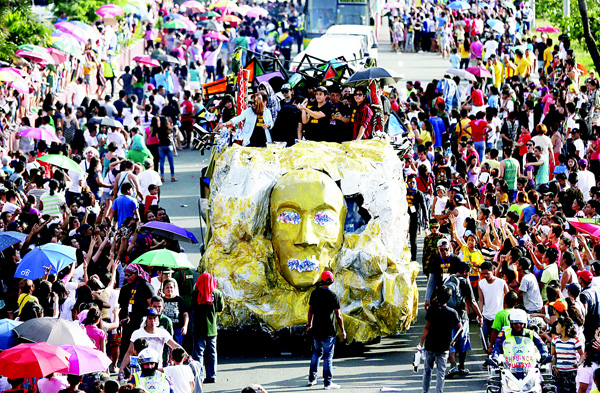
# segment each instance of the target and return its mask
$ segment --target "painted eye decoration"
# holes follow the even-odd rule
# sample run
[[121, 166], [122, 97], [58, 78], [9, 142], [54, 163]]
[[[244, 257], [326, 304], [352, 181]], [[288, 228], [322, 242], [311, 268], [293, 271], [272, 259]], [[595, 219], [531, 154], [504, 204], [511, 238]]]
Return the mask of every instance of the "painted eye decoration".
[[324, 212], [319, 212], [315, 214], [314, 219], [317, 224], [321, 226], [322, 226], [334, 223], [334, 220], [328, 213]]
[[295, 225], [300, 224], [301, 220], [300, 215], [296, 212], [288, 211], [284, 211], [279, 214], [277, 220], [282, 223], [293, 224]]

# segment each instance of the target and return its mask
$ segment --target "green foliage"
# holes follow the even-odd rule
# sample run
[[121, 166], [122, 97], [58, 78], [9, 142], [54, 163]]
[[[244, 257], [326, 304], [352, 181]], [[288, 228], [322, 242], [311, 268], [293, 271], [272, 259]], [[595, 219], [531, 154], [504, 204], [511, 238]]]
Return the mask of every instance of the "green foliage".
[[36, 17], [30, 10], [29, 6], [25, 7], [4, 7], [14, 1], [9, 0], [0, 8], [0, 59], [5, 61], [10, 59], [16, 51], [18, 46], [27, 43], [44, 46], [50, 46], [51, 30], [36, 19]]
[[[571, 0], [570, 5], [571, 11], [569, 17], [564, 17], [563, 10], [563, 0], [536, 0], [536, 17], [549, 20], [553, 26], [558, 27], [564, 33], [568, 33], [572, 41], [577, 41], [581, 44], [584, 44], [584, 35], [581, 17], [577, 0]], [[600, 43], [600, 2], [593, 0], [587, 2], [591, 31], [596, 41]]]
[[78, 20], [88, 24], [92, 24], [100, 18], [95, 12], [100, 6], [107, 4], [114, 4], [124, 7], [128, 0], [54, 0], [55, 9], [55, 15], [58, 16], [63, 10], [71, 20]]

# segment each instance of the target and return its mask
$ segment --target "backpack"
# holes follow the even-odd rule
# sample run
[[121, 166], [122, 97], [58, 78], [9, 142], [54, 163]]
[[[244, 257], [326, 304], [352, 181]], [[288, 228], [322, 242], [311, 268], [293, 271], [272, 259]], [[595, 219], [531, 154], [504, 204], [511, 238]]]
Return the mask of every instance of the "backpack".
[[447, 306], [453, 309], [457, 309], [462, 305], [463, 301], [461, 294], [460, 285], [460, 280], [456, 275], [452, 275], [444, 282], [444, 286], [451, 290], [451, 296], [448, 302], [447, 301]]

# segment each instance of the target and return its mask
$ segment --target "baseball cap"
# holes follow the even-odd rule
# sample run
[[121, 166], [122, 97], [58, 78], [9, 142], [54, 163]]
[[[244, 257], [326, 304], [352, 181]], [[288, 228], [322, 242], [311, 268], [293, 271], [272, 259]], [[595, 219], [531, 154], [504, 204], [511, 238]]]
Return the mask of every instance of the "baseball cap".
[[286, 83], [287, 84], [282, 85], [281, 90], [282, 91], [287, 91], [291, 90], [291, 85]]
[[168, 267], [167, 267], [162, 270], [160, 271], [163, 273], [174, 273], [174, 270], [172, 268]]
[[582, 270], [584, 271], [578, 271], [577, 274], [583, 281], [587, 282], [591, 282], [593, 278], [593, 276], [591, 272], [587, 270]]
[[456, 194], [453, 199], [454, 199], [455, 202], [459, 204], [464, 204], [467, 202], [462, 194]]
[[443, 185], [439, 185], [436, 187], [436, 191], [446, 191], [446, 187], [443, 186]]
[[564, 312], [567, 308], [567, 303], [563, 300], [556, 300], [558, 301], [550, 302], [549, 305], [553, 307], [559, 312]]
[[587, 166], [588, 164], [588, 163], [587, 159], [583, 158], [578, 161], [578, 164], [581, 166]]
[[151, 160], [145, 160], [144, 163], [144, 167], [147, 169], [153, 166], [153, 161]]
[[334, 281], [334, 276], [332, 272], [330, 271], [324, 271], [321, 275], [321, 280], [326, 283], [329, 284], [333, 283]]
[[438, 248], [444, 246], [449, 246], [450, 243], [448, 239], [444, 238], [443, 238], [439, 240], [438, 239], [437, 246]]
[[148, 308], [146, 312], [146, 316], [159, 316], [158, 312], [153, 308]]
[[323, 86], [319, 86], [314, 90], [317, 92], [323, 92], [324, 94], [328, 94], [328, 89]]
[[577, 283], [571, 283], [567, 285], [566, 286], [567, 290], [571, 293], [576, 297], [578, 297], [581, 291], [581, 286]]

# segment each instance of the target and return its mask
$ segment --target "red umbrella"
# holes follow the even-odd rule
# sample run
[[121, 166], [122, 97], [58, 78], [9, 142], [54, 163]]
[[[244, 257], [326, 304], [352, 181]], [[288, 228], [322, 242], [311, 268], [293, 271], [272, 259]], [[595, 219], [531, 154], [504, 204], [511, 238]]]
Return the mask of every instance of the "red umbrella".
[[536, 31], [540, 32], [551, 33], [560, 33], [560, 29], [550, 26], [541, 26], [536, 29]]
[[478, 66], [476, 67], [471, 67], [466, 69], [466, 71], [478, 77], [488, 78], [492, 78], [492, 74], [486, 69], [482, 67]]
[[30, 344], [20, 344], [4, 351], [0, 355], [0, 375], [13, 379], [19, 378], [32, 377], [42, 378], [54, 372], [66, 369], [69, 365], [68, 357], [71, 355], [63, 349], [43, 342]]
[[157, 60], [153, 59], [148, 56], [137, 56], [132, 59], [140, 64], [142, 64], [154, 67], [158, 67], [161, 65], [160, 64]]
[[574, 227], [579, 231], [586, 233], [596, 238], [600, 238], [600, 225], [598, 225], [586, 222], [577, 218], [568, 218], [567, 221]]

